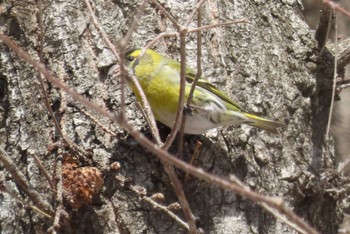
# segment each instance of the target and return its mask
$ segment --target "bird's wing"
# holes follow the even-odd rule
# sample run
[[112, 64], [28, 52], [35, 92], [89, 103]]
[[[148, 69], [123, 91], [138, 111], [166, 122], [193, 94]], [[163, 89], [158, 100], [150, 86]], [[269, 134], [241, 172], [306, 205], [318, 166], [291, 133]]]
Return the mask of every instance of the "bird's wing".
[[[197, 83], [197, 86], [201, 87], [216, 95], [218, 97], [227, 103], [230, 104], [231, 108], [228, 108], [236, 111], [240, 111], [245, 112], [245, 111], [242, 107], [232, 100], [225, 94], [213, 85], [204, 79], [200, 78]], [[186, 79], [188, 83], [193, 83], [196, 75], [193, 70], [189, 69], [186, 69]]]
[[[211, 84], [206, 80], [202, 78], [200, 78], [197, 83], [197, 86], [201, 87], [212, 93], [227, 103], [227, 108], [231, 110], [236, 111], [247, 112], [242, 107], [232, 100], [225, 94], [213, 85]], [[191, 84], [194, 82], [196, 76], [196, 72], [192, 69], [188, 67], [186, 67], [186, 81]], [[165, 63], [169, 66], [175, 70], [180, 73], [180, 66], [181, 66], [179, 62], [171, 59], [168, 59]]]

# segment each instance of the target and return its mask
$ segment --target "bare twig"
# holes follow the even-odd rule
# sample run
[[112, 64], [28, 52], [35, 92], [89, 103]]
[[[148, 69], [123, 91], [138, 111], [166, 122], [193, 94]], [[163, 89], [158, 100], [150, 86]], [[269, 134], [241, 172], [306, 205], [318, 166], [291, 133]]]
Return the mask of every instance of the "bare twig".
[[[190, 233], [194, 233], [196, 229], [194, 219], [192, 214], [190, 211], [188, 203], [186, 199], [180, 182], [178, 179], [173, 166], [168, 164], [163, 161], [166, 170], [172, 182], [175, 191], [179, 198], [179, 201], [183, 207], [186, 218], [189, 220]], [[131, 79], [138, 90], [140, 94], [143, 105], [146, 109], [146, 113], [151, 113], [147, 116], [150, 120], [151, 124], [150, 128], [153, 135], [158, 145], [161, 145], [161, 143], [158, 131], [156, 127], [154, 118], [151, 112], [145, 95], [137, 80], [131, 74]], [[138, 15], [135, 19], [133, 23], [131, 28], [124, 39], [120, 43], [120, 53], [124, 55], [125, 48], [132, 34], [135, 30], [142, 11], [143, 10], [145, 1], [144, 0], [142, 7], [139, 11]], [[124, 64], [124, 57], [120, 55], [119, 60], [120, 64], [121, 80], [121, 90], [122, 88], [121, 95], [121, 106], [123, 105], [125, 98], [124, 88], [123, 88], [126, 75]], [[121, 109], [119, 117], [122, 121], [122, 122], [126, 122], [126, 118], [124, 115], [124, 110], [122, 107]], [[92, 10], [90, 6], [90, 14], [93, 15]], [[102, 26], [98, 31], [103, 32]], [[89, 6], [88, 0], [85, 1]]]
[[189, 226], [177, 216], [170, 210], [166, 207], [156, 202], [154, 199], [164, 199], [164, 195], [162, 194], [154, 194], [154, 195], [150, 197], [146, 196], [147, 194], [146, 189], [142, 187], [133, 185], [131, 185], [126, 181], [129, 180], [122, 175], [118, 175], [116, 176], [117, 182], [118, 184], [124, 187], [125, 186], [135, 193], [140, 196], [141, 199], [149, 203], [156, 209], [160, 210], [164, 212], [172, 218], [183, 227], [187, 230], [189, 230]]
[[[202, 142], [201, 142], [198, 140], [197, 140], [194, 150], [191, 157], [189, 161], [189, 164], [193, 165], [194, 160], [197, 158], [200, 152], [200, 148], [202, 144]], [[187, 179], [191, 178], [189, 177], [189, 173], [187, 172], [184, 179], [185, 182], [189, 180]]]
[[176, 215], [166, 207], [162, 205], [161, 205], [150, 198], [146, 196], [145, 195], [142, 199], [146, 201], [152, 205], [155, 209], [160, 210], [167, 214], [170, 217], [176, 221], [176, 223], [178, 223], [184, 228], [188, 231], [189, 231], [189, 227], [188, 224], [183, 221]]
[[46, 213], [51, 216], [53, 213], [52, 207], [46, 202], [36, 190], [32, 188], [26, 179], [23, 173], [19, 170], [15, 164], [2, 147], [0, 147], [0, 160], [3, 164], [6, 169], [11, 175], [20, 188], [24, 191], [35, 205]]
[[328, 0], [323, 0], [323, 3], [328, 5], [334, 9], [335, 10], [345, 15], [350, 18], [350, 12], [345, 9], [338, 4], [332, 1]]
[[[186, 54], [185, 50], [186, 36], [186, 29], [184, 28], [180, 33], [180, 48], [181, 60], [180, 83], [180, 91], [179, 98], [178, 109], [175, 122], [171, 132], [166, 141], [162, 147], [163, 149], [167, 150], [171, 145], [176, 136], [177, 132], [181, 125], [183, 113], [183, 109], [185, 96], [186, 74]], [[196, 227], [195, 220], [183, 190], [182, 185], [177, 176], [174, 167], [165, 160], [163, 160], [164, 167], [168, 174], [170, 178], [180, 203], [189, 226], [189, 233], [196, 233], [197, 228]]]
[[[81, 160], [86, 161], [87, 158], [89, 158], [90, 154], [84, 149], [75, 143], [68, 137], [67, 138], [66, 126], [65, 122], [67, 117], [64, 113], [66, 112], [67, 106], [67, 96], [65, 92], [60, 89], [60, 91], [59, 89], [61, 101], [60, 102], [59, 113], [60, 113], [62, 117], [61, 117], [59, 125], [60, 133], [65, 142], [67, 143], [69, 147], [79, 154], [78, 154]], [[64, 80], [64, 72], [61, 70], [58, 71], [59, 77], [59, 79], [62, 83]], [[80, 154], [81, 154], [85, 157], [80, 157], [82, 156]]]
[[149, 124], [152, 135], [158, 145], [162, 145], [155, 119], [148, 101], [146, 96], [143, 91], [141, 86], [136, 78], [133, 74], [129, 74], [129, 78], [131, 81], [135, 86], [139, 93], [141, 100], [141, 104], [147, 116], [148, 117], [145, 117]]
[[182, 187], [182, 185], [176, 174], [174, 166], [170, 164], [165, 160], [162, 160], [165, 169], [169, 176], [171, 181], [174, 188], [174, 190], [177, 196], [185, 217], [188, 223], [189, 229], [189, 233], [196, 233], [197, 227], [196, 229], [195, 219], [194, 215], [193, 215], [189, 205]]
[[156, 0], [150, 0], [161, 12], [161, 13], [165, 15], [165, 17], [169, 19], [172, 22], [173, 26], [178, 30], [176, 31], [180, 31], [181, 26], [173, 16]]
[[[202, 38], [201, 31], [198, 31], [197, 34], [197, 73], [195, 78], [192, 84], [187, 100], [185, 108], [187, 108], [191, 114], [191, 108], [190, 104], [192, 100], [194, 91], [198, 81], [201, 75], [201, 58], [202, 54], [201, 50]], [[182, 158], [184, 133], [186, 122], [186, 114], [184, 114], [183, 117], [179, 135], [178, 154], [176, 155], [180, 158]], [[197, 5], [198, 5], [197, 12], [197, 28], [201, 27], [202, 19], [202, 6], [201, 6], [204, 1], [200, 1]]]
[[186, 75], [186, 48], [185, 50], [186, 42], [186, 33], [187, 29], [183, 28], [180, 32], [180, 52], [181, 60], [180, 81], [180, 91], [179, 96], [178, 107], [176, 115], [175, 122], [172, 128], [172, 130], [162, 148], [167, 150], [171, 145], [172, 144], [181, 125], [182, 120], [184, 103], [185, 99]]
[[162, 211], [167, 214], [167, 215], [173, 219], [178, 223], [184, 228], [188, 231], [189, 231], [189, 226], [176, 215], [166, 207], [156, 202], [152, 199], [151, 198], [144, 195], [140, 193], [138, 189], [135, 188], [135, 186], [130, 186], [130, 189], [134, 192], [141, 196], [143, 200], [151, 204], [154, 208]]
[[62, 160], [58, 160], [56, 164], [56, 172], [57, 170], [56, 178], [57, 182], [56, 187], [57, 185], [56, 191], [57, 191], [56, 195], [56, 199], [57, 207], [55, 211], [55, 215], [53, 224], [51, 228], [50, 227], [51, 233], [56, 234], [61, 228], [60, 222], [63, 215], [67, 216], [63, 204], [63, 188], [62, 169]]
[[[125, 63], [125, 59], [124, 55], [126, 51], [126, 47], [128, 43], [131, 38], [133, 33], [136, 29], [139, 21], [144, 10], [147, 0], [144, 0], [138, 9], [138, 11], [132, 23], [131, 27], [128, 31], [124, 38], [120, 41], [119, 46], [119, 51], [121, 55], [119, 59], [121, 76], [120, 83], [120, 91], [121, 89], [120, 98], [120, 112], [121, 118], [127, 118], [127, 116], [125, 116], [126, 111], [125, 110], [125, 85], [127, 76], [126, 73], [124, 65]], [[155, 124], [154, 118], [152, 118], [152, 113], [150, 118], [152, 122], [150, 123]], [[156, 139], [159, 140], [159, 134], [154, 134]], [[153, 128], [156, 129], [157, 131], [157, 128]]]
[[39, 214], [43, 215], [43, 216], [48, 218], [52, 220], [53, 218], [52, 216], [35, 206], [31, 204], [23, 199], [20, 198], [17, 193], [10, 188], [4, 184], [0, 184], [0, 190], [1, 192], [5, 192], [7, 193], [18, 202], [22, 204], [24, 206], [29, 208], [33, 210]]
[[[187, 28], [191, 22], [196, 14], [197, 12], [197, 21], [199, 16], [200, 18], [201, 16], [201, 8], [203, 4], [206, 0], [198, 0], [198, 2], [194, 7], [190, 15], [187, 19], [185, 24], [184, 24]], [[198, 20], [198, 25], [202, 24], [201, 23], [200, 24]]]
[[233, 21], [224, 22], [220, 23], [207, 25], [197, 28], [192, 28], [194, 29], [190, 28], [188, 31], [188, 33], [194, 33], [200, 31], [209, 29], [223, 26], [227, 26], [232, 24], [243, 23], [248, 23], [248, 20], [244, 18], [244, 19], [237, 20]]
[[113, 44], [109, 39], [106, 33], [103, 29], [99, 22], [98, 21], [94, 13], [91, 5], [89, 1], [90, 0], [85, 0], [85, 2], [89, 12], [92, 19], [92, 21], [98, 31], [102, 37], [102, 38], [107, 45], [109, 47], [113, 54], [117, 59], [119, 61], [121, 60], [118, 52], [116, 48]]
[[143, 55], [146, 51], [147, 49], [152, 47], [155, 43], [161, 39], [161, 38], [174, 36], [178, 36], [180, 34], [177, 32], [163, 32], [159, 34], [153, 39], [144, 47], [143, 48], [141, 52], [139, 57], [143, 56]]
[[[330, 128], [331, 124], [333, 111], [335, 95], [336, 88], [337, 74], [337, 56], [338, 58], [337, 49], [338, 40], [337, 37], [337, 26], [336, 15], [335, 16], [335, 43], [335, 47], [334, 66], [333, 82], [332, 91], [331, 102], [330, 104], [328, 120], [326, 132], [326, 139], [329, 139]], [[337, 13], [333, 12], [333, 14], [335, 14]]]
[[88, 112], [82, 108], [81, 108], [77, 106], [74, 106], [78, 109], [88, 117], [98, 126], [104, 131], [113, 136], [117, 136], [116, 135], [113, 131], [110, 130], [101, 123], [100, 123], [98, 119]]
[[28, 151], [29, 155], [31, 155], [37, 165], [39, 169], [44, 175], [50, 186], [53, 191], [55, 190], [54, 185], [52, 181], [52, 179], [48, 172], [44, 167], [41, 162], [41, 161], [37, 156], [34, 150], [29, 149]]
[[[192, 84], [188, 98], [187, 103], [187, 107], [190, 108], [190, 104], [192, 100], [194, 91], [199, 80], [202, 74], [201, 62], [202, 52], [201, 47], [202, 41], [202, 37], [201, 30], [197, 31], [197, 73], [195, 79]], [[198, 23], [198, 28], [201, 28], [202, 17], [201, 16], [201, 8], [199, 8], [198, 11], [197, 21]]]

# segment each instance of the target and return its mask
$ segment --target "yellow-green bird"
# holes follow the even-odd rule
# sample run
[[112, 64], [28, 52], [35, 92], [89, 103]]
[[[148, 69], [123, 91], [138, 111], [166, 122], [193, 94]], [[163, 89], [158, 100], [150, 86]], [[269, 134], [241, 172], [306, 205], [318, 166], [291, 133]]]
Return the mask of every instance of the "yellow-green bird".
[[[148, 49], [140, 58], [141, 48], [127, 52], [126, 58], [129, 62], [147, 98], [153, 113], [157, 120], [171, 128], [173, 127], [178, 107], [180, 84], [180, 63], [172, 59], [166, 57], [150, 49]], [[285, 125], [279, 122], [268, 120], [247, 112], [225, 94], [207, 81], [201, 78], [197, 83], [191, 103], [191, 114], [186, 115], [186, 119], [184, 131], [187, 134], [202, 134], [211, 129], [221, 126], [237, 124], [247, 124], [253, 126], [272, 132], [277, 132], [277, 128]], [[196, 73], [191, 68], [187, 67], [186, 72], [185, 104], [189, 95], [192, 83], [194, 81]], [[133, 84], [130, 85], [138, 101], [141, 99], [137, 90]]]

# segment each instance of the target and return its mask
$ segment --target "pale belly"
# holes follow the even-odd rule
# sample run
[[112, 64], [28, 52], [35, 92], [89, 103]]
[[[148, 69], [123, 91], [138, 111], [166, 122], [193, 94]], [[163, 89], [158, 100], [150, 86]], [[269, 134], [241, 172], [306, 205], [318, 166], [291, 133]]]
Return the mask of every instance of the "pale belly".
[[[192, 116], [186, 116], [186, 120], [185, 124], [184, 133], [189, 134], [202, 134], [206, 132], [211, 129], [218, 127], [221, 124], [217, 124], [211, 121], [207, 118], [204, 116], [198, 115], [194, 113], [193, 112]], [[173, 127], [175, 121], [176, 113], [174, 114], [167, 113], [161, 112], [157, 112], [159, 113], [155, 113], [159, 121], [171, 128]]]

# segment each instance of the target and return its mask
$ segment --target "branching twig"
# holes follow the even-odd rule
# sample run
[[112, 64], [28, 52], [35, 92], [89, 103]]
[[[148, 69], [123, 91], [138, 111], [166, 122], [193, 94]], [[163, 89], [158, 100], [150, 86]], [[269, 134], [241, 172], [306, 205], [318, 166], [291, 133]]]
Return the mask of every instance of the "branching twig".
[[146, 196], [145, 196], [141, 198], [151, 204], [154, 208], [162, 211], [168, 215], [170, 217], [175, 220], [176, 223], [178, 223], [184, 228], [188, 231], [189, 231], [189, 227], [188, 224], [183, 221], [176, 215], [172, 212], [166, 207], [156, 202], [152, 199]]

